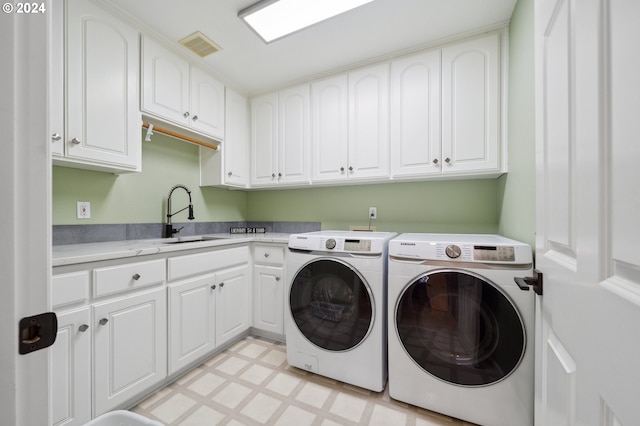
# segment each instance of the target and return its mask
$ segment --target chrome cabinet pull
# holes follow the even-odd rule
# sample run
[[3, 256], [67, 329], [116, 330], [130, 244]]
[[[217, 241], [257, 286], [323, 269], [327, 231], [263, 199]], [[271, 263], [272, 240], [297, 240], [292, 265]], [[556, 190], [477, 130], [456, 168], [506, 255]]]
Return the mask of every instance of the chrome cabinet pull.
[[432, 161], [432, 162], [434, 165], [438, 165], [439, 161], [437, 158]]
[[81, 142], [79, 139], [74, 137], [71, 141], [72, 143], [77, 145], [82, 143]]
[[224, 287], [224, 282], [220, 283], [219, 285], [221, 288]]
[[276, 174], [275, 176], [275, 173], [272, 173], [271, 177], [273, 178], [271, 179], [275, 178]]
[[198, 116], [196, 115], [194, 115], [192, 119], [193, 121], [197, 121], [198, 120]]
[[447, 157], [446, 159], [445, 157], [445, 161], [448, 165], [449, 164], [451, 163], [451, 159]]
[[60, 134], [56, 133], [53, 133], [51, 137], [52, 141], [57, 141], [61, 140], [62, 136]]
[[344, 167], [340, 167], [340, 172], [343, 173], [344, 173], [344, 169], [345, 171]]
[[136, 273], [137, 274], [135, 274], [132, 276], [133, 280], [138, 280], [142, 277], [140, 275]]
[[187, 118], [191, 115], [190, 114], [188, 111], [186, 112], [182, 115], [186, 118]]
[[270, 256], [270, 253], [264, 253], [264, 257], [267, 258]]
[[214, 284], [209, 287], [213, 290], [217, 289], [216, 288], [216, 285]]
[[348, 168], [350, 172], [353, 172], [353, 167], [351, 166]]
[[107, 318], [103, 318], [99, 320], [99, 324], [104, 326], [105, 325], [108, 323], [108, 319]]
[[232, 176], [232, 172], [230, 171], [227, 173], [230, 178]]
[[276, 276], [275, 279], [276, 281], [280, 281], [280, 277], [278, 276]]
[[89, 327], [87, 324], [83, 324], [79, 326], [79, 331], [82, 332], [87, 332], [85, 331], [89, 329]]

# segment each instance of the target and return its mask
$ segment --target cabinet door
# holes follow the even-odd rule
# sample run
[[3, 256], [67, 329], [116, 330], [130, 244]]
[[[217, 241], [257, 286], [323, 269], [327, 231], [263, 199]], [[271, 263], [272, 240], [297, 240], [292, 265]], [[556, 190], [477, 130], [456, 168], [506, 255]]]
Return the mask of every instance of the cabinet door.
[[304, 183], [309, 181], [309, 94], [309, 85], [302, 85], [279, 92], [278, 97], [279, 101], [278, 156], [278, 183]]
[[385, 177], [389, 174], [389, 80], [388, 63], [378, 65], [352, 72], [348, 74], [349, 84], [349, 145], [348, 174], [349, 178], [363, 179]]
[[92, 326], [94, 330], [94, 397], [95, 417], [119, 406], [150, 388], [165, 378], [167, 374], [167, 316], [166, 291], [164, 287], [155, 290], [107, 302], [95, 304]]
[[440, 70], [441, 64], [440, 49], [397, 60], [391, 64], [391, 111], [390, 132], [392, 149], [390, 153], [392, 177], [418, 177], [430, 174], [440, 174], [441, 158], [440, 151], [441, 141]]
[[143, 93], [142, 98], [142, 110], [182, 125], [188, 126], [191, 121], [189, 99], [190, 99], [189, 84], [190, 79], [189, 64], [183, 59], [172, 53], [150, 38], [145, 37], [141, 40], [143, 45], [142, 66]]
[[284, 334], [284, 309], [283, 305], [284, 299], [284, 283], [283, 268], [281, 267], [256, 265], [254, 268], [254, 311], [253, 326], [258, 329], [266, 331], [280, 335]]
[[221, 271], [216, 274], [217, 283], [216, 296], [216, 346], [219, 346], [238, 336], [249, 329], [250, 315], [249, 304], [250, 300], [249, 291], [249, 268], [247, 264], [242, 266], [228, 269]]
[[313, 83], [311, 87], [312, 117], [312, 144], [311, 153], [312, 181], [338, 181], [345, 180], [347, 176], [348, 140], [348, 96], [347, 75], [342, 75]]
[[56, 340], [51, 349], [51, 389], [52, 425], [57, 426], [68, 426], [83, 425], [91, 420], [91, 335], [89, 306], [77, 310], [64, 312], [57, 315], [58, 321], [58, 330]]
[[226, 93], [226, 113], [225, 140], [222, 148], [224, 155], [224, 160], [225, 166], [224, 170], [226, 183], [231, 185], [246, 186], [249, 180], [247, 175], [249, 156], [248, 157], [249, 135], [249, 116], [248, 103], [246, 98], [227, 88]]
[[500, 59], [499, 34], [493, 34], [443, 48], [442, 53], [442, 155], [443, 159], [442, 170], [443, 174], [473, 171], [498, 171], [500, 162], [499, 153], [501, 136], [500, 131]]
[[137, 32], [93, 3], [82, 0], [68, 0], [67, 5], [67, 64], [66, 157], [81, 162], [86, 160], [125, 169], [140, 170], [141, 148], [138, 74], [139, 70], [139, 41]]
[[214, 273], [168, 285], [169, 307], [169, 374], [172, 374], [209, 352], [215, 348], [215, 314], [216, 278]]
[[278, 164], [278, 93], [264, 95], [251, 100], [251, 184], [259, 186], [270, 185], [275, 185], [277, 182]]
[[190, 81], [191, 87], [190, 110], [190, 123], [191, 128], [221, 140], [224, 138], [225, 123], [224, 118], [224, 110], [225, 90], [224, 85], [219, 82], [211, 76], [197, 67], [191, 65], [191, 77]]

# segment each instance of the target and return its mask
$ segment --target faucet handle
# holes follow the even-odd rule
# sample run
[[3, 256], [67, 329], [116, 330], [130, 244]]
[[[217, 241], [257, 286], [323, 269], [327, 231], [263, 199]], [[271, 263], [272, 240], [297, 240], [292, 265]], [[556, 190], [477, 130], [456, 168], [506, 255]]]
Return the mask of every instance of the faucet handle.
[[173, 233], [177, 234], [178, 233], [184, 228], [184, 226], [176, 229], [173, 229]]

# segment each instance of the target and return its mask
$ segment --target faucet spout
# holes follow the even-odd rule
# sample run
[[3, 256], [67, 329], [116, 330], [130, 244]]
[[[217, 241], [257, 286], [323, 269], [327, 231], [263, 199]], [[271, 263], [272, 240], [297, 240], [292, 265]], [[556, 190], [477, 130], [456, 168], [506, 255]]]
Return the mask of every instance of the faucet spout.
[[[176, 230], [172, 227], [171, 217], [178, 213], [188, 209], [188, 220], [195, 220], [191, 195], [191, 191], [184, 185], [178, 184], [171, 188], [168, 196], [167, 203], [167, 220], [165, 226], [165, 237], [171, 237], [175, 234], [179, 232], [181, 228]], [[174, 191], [179, 188], [184, 189], [187, 193], [189, 197], [189, 205], [179, 210], [172, 213], [171, 210], [171, 198]]]

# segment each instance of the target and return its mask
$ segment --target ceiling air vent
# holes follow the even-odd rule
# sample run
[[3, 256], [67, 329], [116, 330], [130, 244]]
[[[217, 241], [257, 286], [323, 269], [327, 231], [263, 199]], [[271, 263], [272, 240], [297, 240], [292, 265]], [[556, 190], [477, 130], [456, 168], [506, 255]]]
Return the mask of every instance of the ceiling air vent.
[[199, 56], [204, 57], [221, 50], [219, 46], [207, 37], [201, 32], [198, 31], [178, 41], [181, 44]]

